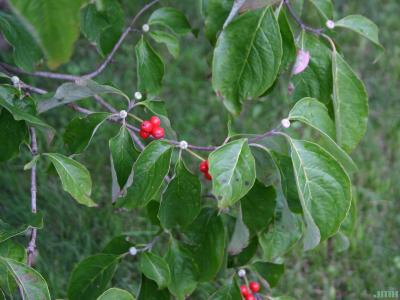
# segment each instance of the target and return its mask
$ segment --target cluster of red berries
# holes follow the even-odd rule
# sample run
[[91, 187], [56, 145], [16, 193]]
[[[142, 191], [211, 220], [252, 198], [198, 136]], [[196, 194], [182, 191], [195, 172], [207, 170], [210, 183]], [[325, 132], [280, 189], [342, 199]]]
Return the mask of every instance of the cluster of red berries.
[[260, 290], [260, 284], [257, 282], [250, 282], [249, 284], [249, 288], [245, 285], [240, 286], [241, 293], [245, 300], [255, 300], [257, 299], [253, 293], [258, 293]]
[[164, 128], [160, 127], [160, 120], [157, 116], [153, 116], [148, 120], [146, 120], [141, 123], [139, 135], [144, 139], [147, 139], [150, 135], [155, 139], [160, 139], [164, 138]]
[[201, 173], [202, 172], [204, 174], [204, 178], [208, 180], [212, 180], [212, 177], [209, 172], [209, 167], [208, 160], [206, 160], [202, 161], [199, 165], [199, 169]]

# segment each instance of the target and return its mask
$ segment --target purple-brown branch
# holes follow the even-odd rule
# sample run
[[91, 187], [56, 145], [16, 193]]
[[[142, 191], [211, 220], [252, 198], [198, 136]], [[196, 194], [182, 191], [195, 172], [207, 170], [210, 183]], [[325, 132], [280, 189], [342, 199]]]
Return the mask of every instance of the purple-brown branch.
[[[34, 163], [31, 169], [31, 209], [32, 213], [37, 214], [37, 180], [36, 167], [36, 163]], [[27, 250], [27, 262], [29, 266], [32, 266], [34, 258], [34, 253], [36, 248], [37, 228], [32, 228], [31, 236], [30, 239]], [[35, 128], [31, 127], [30, 130], [31, 146], [30, 144], [32, 157], [36, 156], [38, 152], [36, 133]]]

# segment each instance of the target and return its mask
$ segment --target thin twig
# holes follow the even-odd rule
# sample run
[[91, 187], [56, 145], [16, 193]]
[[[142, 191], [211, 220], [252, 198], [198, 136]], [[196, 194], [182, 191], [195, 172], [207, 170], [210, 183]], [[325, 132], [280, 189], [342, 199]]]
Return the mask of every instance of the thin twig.
[[18, 68], [9, 65], [4, 63], [0, 63], [3, 68], [13, 73], [34, 76], [39, 77], [59, 80], [74, 81], [84, 78], [90, 79], [95, 77], [102, 73], [105, 68], [111, 63], [113, 57], [120, 47], [130, 32], [133, 31], [133, 27], [139, 18], [149, 9], [154, 5], [160, 1], [158, 0], [153, 0], [153, 1], [144, 6], [135, 16], [127, 28], [123, 32], [111, 51], [103, 62], [93, 71], [89, 73], [80, 76], [61, 73], [47, 72], [40, 71], [34, 72], [27, 72]]
[[233, 4], [230, 12], [227, 18], [224, 23], [223, 28], [225, 29], [228, 25], [234, 18], [237, 14], [243, 5], [245, 4], [246, 0], [235, 0]]
[[319, 36], [320, 35], [322, 34], [323, 30], [324, 29], [314, 28], [309, 26], [304, 23], [297, 14], [291, 5], [289, 0], [283, 0], [283, 1], [289, 12], [292, 17], [295, 21], [301, 28], [305, 30], [313, 33]]
[[114, 55], [120, 47], [127, 36], [132, 30], [134, 25], [141, 15], [144, 13], [154, 5], [160, 1], [158, 0], [154, 0], [143, 7], [136, 15], [132, 20], [129, 26], [126, 28], [117, 42], [110, 53], [102, 64], [94, 71], [90, 73], [83, 76], [81, 77], [91, 78], [95, 77], [101, 73], [107, 66], [111, 61]]
[[[37, 185], [36, 163], [34, 163], [31, 169], [31, 209], [32, 213], [37, 214]], [[32, 228], [31, 236], [30, 241], [28, 245], [27, 252], [27, 262], [29, 266], [32, 266], [34, 258], [34, 253], [36, 248], [37, 228]], [[31, 127], [30, 129], [31, 145], [30, 144], [32, 157], [34, 157], [38, 152], [37, 141], [35, 128]]]

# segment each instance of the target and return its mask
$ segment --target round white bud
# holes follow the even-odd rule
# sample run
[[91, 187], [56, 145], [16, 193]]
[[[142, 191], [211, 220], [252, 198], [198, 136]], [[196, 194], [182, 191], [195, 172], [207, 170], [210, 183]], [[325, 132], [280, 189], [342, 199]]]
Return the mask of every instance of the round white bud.
[[148, 24], [144, 24], [142, 27], [143, 32], [148, 32], [150, 30], [150, 26]]
[[20, 81], [20, 80], [18, 76], [12, 76], [11, 79], [12, 82], [14, 86], [15, 86], [19, 85]]
[[121, 110], [119, 113], [120, 118], [125, 119], [127, 117], [127, 113], [126, 110]]
[[142, 99], [142, 93], [138, 91], [137, 92], [136, 91], [134, 95], [135, 99], [140, 100]]
[[244, 269], [240, 269], [238, 272], [238, 276], [242, 278], [246, 276], [246, 271]]
[[335, 22], [332, 20], [327, 20], [326, 23], [326, 27], [330, 29], [334, 29], [335, 27]]
[[281, 120], [281, 123], [284, 128], [289, 128], [291, 124], [289, 119], [285, 118]]
[[188, 148], [188, 143], [185, 141], [183, 140], [179, 142], [179, 145], [180, 149], [185, 150]]
[[135, 256], [138, 252], [137, 248], [135, 247], [130, 247], [129, 250], [129, 254], [133, 256]]

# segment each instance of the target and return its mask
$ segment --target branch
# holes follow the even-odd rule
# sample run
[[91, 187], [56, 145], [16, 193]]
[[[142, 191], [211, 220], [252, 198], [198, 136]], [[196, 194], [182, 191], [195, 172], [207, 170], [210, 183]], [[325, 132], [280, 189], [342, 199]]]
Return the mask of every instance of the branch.
[[230, 12], [225, 22], [224, 23], [223, 28], [224, 30], [233, 19], [237, 14], [243, 5], [245, 4], [246, 0], [235, 0], [232, 7]]
[[99, 75], [111, 62], [113, 57], [120, 47], [130, 32], [133, 31], [133, 27], [139, 18], [149, 9], [154, 5], [160, 1], [158, 0], [153, 0], [153, 1], [144, 6], [136, 15], [132, 20], [128, 27], [124, 30], [117, 42], [114, 46], [112, 50], [103, 62], [93, 71], [89, 73], [80, 76], [60, 73], [46, 72], [41, 71], [33, 72], [27, 72], [18, 68], [9, 65], [4, 63], [0, 63], [3, 68], [9, 71], [17, 74], [21, 74], [51, 79], [71, 81], [75, 81], [81, 78], [91, 79]]
[[283, 1], [289, 12], [292, 17], [299, 26], [304, 30], [308, 31], [317, 35], [318, 36], [320, 36], [322, 34], [323, 30], [322, 28], [320, 29], [314, 28], [309, 26], [304, 23], [296, 13], [295, 11], [288, 0], [283, 0]]
[[[31, 170], [31, 209], [32, 213], [36, 214], [37, 210], [37, 185], [36, 178], [37, 180], [36, 171], [36, 163], [34, 163]], [[32, 228], [31, 236], [30, 241], [28, 245], [27, 252], [27, 262], [29, 266], [32, 266], [34, 258], [34, 254], [36, 247], [37, 228]], [[37, 146], [36, 131], [32, 126], [30, 129], [31, 143], [31, 153], [33, 157], [37, 154], [38, 150]]]

